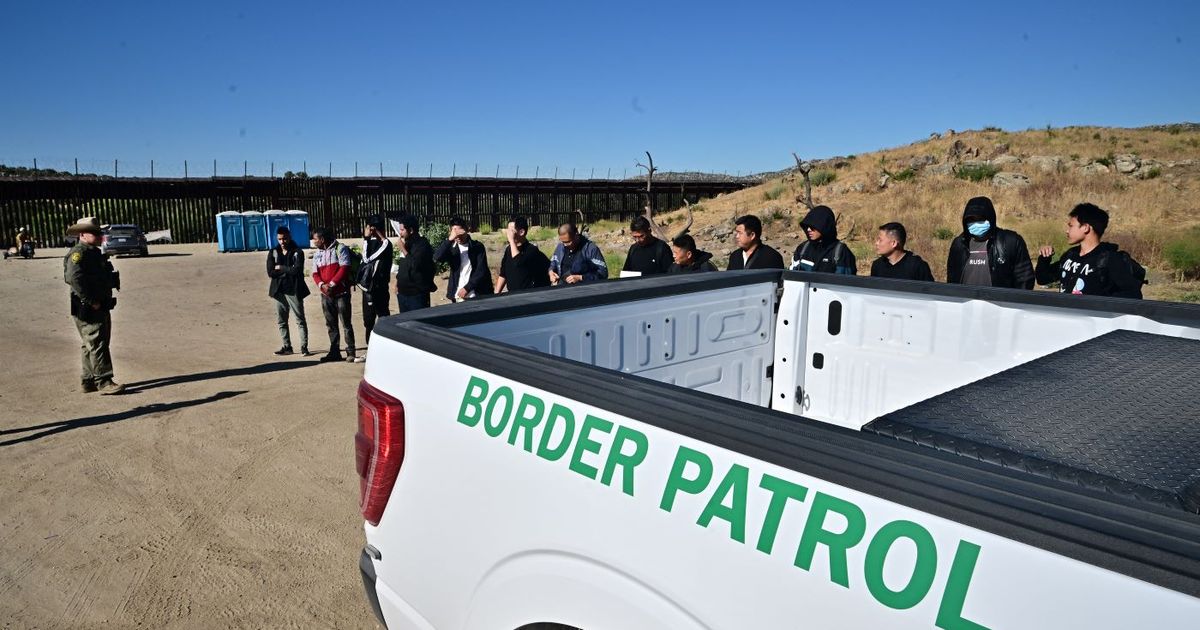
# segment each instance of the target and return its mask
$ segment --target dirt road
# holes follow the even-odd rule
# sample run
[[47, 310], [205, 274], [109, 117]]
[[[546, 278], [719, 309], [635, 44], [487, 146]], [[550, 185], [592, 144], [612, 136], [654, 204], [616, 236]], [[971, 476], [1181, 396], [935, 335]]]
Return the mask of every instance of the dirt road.
[[[114, 317], [113, 354], [117, 379], [131, 387], [127, 395], [104, 397], [79, 392], [79, 340], [68, 313], [60, 250], [39, 251], [37, 259], [0, 261], [0, 520], [0, 623], [4, 628], [177, 627], [185, 628], [376, 627], [364, 597], [356, 565], [362, 538], [352, 440], [355, 418], [355, 392], [362, 364], [317, 364], [316, 357], [274, 357], [279, 344], [261, 253], [216, 254], [215, 244], [153, 247], [151, 257], [116, 259], [124, 287]], [[312, 350], [323, 353], [329, 346], [317, 298], [306, 300]]]

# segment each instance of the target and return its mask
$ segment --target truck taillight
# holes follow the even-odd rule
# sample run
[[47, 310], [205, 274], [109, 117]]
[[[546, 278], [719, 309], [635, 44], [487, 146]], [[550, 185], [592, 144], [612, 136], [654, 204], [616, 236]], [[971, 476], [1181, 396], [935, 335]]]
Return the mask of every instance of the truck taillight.
[[378, 525], [395, 483], [404, 456], [404, 410], [401, 402], [369, 384], [365, 380], [360, 383], [358, 391], [358, 430], [355, 436], [356, 469], [360, 479], [360, 506], [364, 519], [372, 525]]

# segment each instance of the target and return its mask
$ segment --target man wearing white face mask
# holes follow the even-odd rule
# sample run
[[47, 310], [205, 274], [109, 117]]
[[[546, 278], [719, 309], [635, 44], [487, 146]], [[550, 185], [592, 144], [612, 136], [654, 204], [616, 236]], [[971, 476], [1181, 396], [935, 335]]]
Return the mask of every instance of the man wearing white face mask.
[[996, 227], [996, 212], [991, 200], [986, 197], [974, 197], [967, 202], [963, 215], [963, 233], [952, 241], [947, 262], [947, 283], [1022, 289], [1032, 289], [1034, 284], [1034, 271], [1025, 241], [1017, 232]]

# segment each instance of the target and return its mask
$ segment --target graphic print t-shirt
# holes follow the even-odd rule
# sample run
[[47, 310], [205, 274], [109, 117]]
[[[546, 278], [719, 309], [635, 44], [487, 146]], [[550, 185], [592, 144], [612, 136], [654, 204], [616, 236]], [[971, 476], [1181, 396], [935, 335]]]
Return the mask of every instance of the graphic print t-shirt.
[[968, 242], [969, 248], [969, 253], [962, 276], [962, 285], [991, 286], [992, 282], [989, 264], [988, 241], [979, 241], [971, 238]]

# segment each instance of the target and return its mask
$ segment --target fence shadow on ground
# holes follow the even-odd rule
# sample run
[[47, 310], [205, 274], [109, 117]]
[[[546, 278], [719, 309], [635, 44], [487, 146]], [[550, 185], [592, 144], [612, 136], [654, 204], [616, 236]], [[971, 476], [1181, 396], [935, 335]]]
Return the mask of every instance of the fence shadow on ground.
[[244, 391], [223, 391], [204, 398], [165, 403], [154, 403], [115, 413], [53, 422], [21, 428], [0, 430], [0, 436], [32, 432], [37, 433], [0, 441], [1, 447], [32, 441], [71, 430], [117, 422], [214, 402], [237, 396], [248, 392]]
[[307, 361], [280, 361], [251, 366], [232, 368], [196, 373], [163, 377], [130, 383], [126, 383], [126, 392], [130, 394], [152, 389], [187, 383], [232, 377], [271, 373], [318, 365], [318, 361], [311, 360]]

